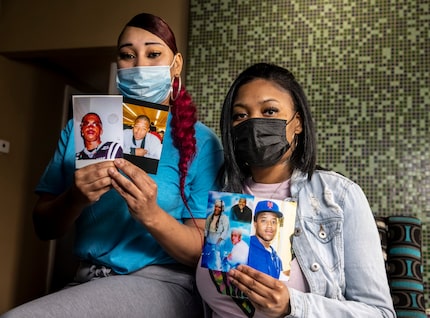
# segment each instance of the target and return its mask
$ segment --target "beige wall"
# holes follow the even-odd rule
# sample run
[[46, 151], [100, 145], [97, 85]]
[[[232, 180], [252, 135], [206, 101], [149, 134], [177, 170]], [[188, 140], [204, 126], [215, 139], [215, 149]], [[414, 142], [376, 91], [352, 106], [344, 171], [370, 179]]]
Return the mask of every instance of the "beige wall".
[[[0, 91], [0, 139], [10, 141], [10, 154], [0, 154], [0, 251], [2, 258], [0, 265], [0, 314], [20, 303], [42, 295], [46, 289], [48, 242], [40, 242], [34, 234], [31, 222], [31, 210], [36, 198], [32, 191], [55, 148], [61, 127], [62, 107], [65, 85], [83, 83], [90, 87], [107, 90], [108, 61], [115, 45], [117, 36], [124, 23], [136, 13], [146, 11], [162, 16], [169, 23], [176, 34], [179, 48], [186, 55], [188, 15], [188, 0], [143, 1], [125, 0], [121, 2], [106, 0], [92, 0], [58, 1], [2, 0], [0, 8]], [[65, 69], [74, 69], [73, 80]], [[58, 62], [58, 58], [61, 63], [52, 65], [52, 61]]]
[[142, 1], [130, 0], [117, 1], [107, 0], [95, 0], [87, 1], [83, 0], [65, 1], [37, 0], [37, 2], [29, 0], [2, 0], [0, 10], [0, 52], [27, 51], [53, 49], [64, 49], [88, 47], [101, 47], [115, 45], [119, 31], [130, 18], [137, 13], [145, 11], [161, 16], [169, 23], [178, 39], [178, 45], [181, 51], [185, 52], [186, 42], [180, 40], [186, 38], [188, 23], [188, 0], [146, 0]]

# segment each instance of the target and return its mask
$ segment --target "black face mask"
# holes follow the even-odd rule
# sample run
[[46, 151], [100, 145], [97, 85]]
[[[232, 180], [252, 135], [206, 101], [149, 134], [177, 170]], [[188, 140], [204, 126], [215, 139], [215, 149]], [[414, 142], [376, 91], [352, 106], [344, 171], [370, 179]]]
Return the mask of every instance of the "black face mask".
[[286, 137], [286, 130], [287, 120], [264, 118], [251, 118], [233, 127], [233, 134], [234, 152], [239, 166], [245, 165], [250, 166], [267, 167], [276, 164], [289, 149], [290, 145]]

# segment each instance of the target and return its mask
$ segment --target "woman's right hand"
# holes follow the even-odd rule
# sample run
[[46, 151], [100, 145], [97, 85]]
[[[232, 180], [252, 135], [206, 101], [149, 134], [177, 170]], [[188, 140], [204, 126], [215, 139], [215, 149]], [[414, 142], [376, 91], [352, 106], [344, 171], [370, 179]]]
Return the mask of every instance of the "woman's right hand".
[[77, 201], [75, 202], [80, 202], [85, 205], [94, 203], [99, 200], [102, 195], [110, 190], [112, 186], [111, 178], [108, 173], [108, 168], [115, 168], [113, 161], [104, 161], [102, 162], [88, 165], [75, 171], [75, 180], [74, 185], [72, 189], [73, 195]]

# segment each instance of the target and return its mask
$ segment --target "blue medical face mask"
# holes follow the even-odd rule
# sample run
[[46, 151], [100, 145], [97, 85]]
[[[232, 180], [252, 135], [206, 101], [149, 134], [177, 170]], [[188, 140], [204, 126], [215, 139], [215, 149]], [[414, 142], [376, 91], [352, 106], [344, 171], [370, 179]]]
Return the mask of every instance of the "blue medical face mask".
[[132, 99], [142, 100], [154, 103], [162, 103], [168, 96], [171, 90], [172, 84], [170, 70], [174, 63], [176, 56], [176, 54], [171, 65], [161, 66], [142, 66], [120, 69], [117, 70], [117, 75], [116, 79], [118, 88], [121, 94]]

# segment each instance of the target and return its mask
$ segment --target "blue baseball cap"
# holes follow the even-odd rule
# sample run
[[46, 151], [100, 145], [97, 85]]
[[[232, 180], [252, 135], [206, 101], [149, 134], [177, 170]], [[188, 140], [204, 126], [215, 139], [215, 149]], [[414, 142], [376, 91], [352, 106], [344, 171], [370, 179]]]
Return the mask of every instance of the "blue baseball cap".
[[258, 202], [257, 206], [256, 206], [254, 214], [254, 218], [256, 218], [259, 213], [266, 212], [268, 212], [275, 213], [279, 219], [283, 217], [283, 213], [280, 210], [278, 206], [275, 202], [268, 200], [265, 200]]

